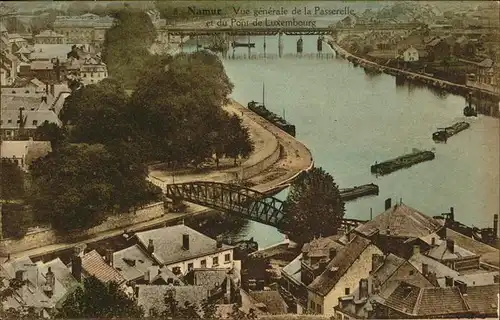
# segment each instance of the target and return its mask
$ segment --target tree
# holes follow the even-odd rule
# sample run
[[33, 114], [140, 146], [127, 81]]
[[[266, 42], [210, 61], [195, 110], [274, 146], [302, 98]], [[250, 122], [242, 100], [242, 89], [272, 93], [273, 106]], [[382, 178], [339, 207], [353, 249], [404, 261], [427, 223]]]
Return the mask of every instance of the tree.
[[129, 208], [141, 205], [157, 199], [160, 190], [146, 181], [146, 171], [136, 161], [133, 156], [129, 158], [115, 150], [107, 150], [104, 145], [98, 144], [90, 145], [86, 144], [74, 145], [69, 144], [61, 147], [56, 153], [52, 153], [43, 158], [36, 160], [32, 165], [31, 172], [33, 179], [30, 201], [37, 213], [37, 219], [42, 222], [50, 222], [58, 231], [67, 232], [77, 229], [89, 228], [102, 222], [110, 214], [120, 213]]
[[79, 287], [65, 299], [59, 312], [57, 318], [67, 319], [86, 318], [142, 318], [144, 313], [141, 307], [137, 306], [136, 302], [125, 294], [121, 289], [116, 282], [103, 283], [93, 276], [84, 279], [83, 287]]
[[29, 227], [33, 226], [33, 220], [32, 213], [29, 207], [21, 203], [7, 203], [2, 205], [1, 209], [2, 211], [2, 226], [3, 236], [7, 238], [11, 238], [18, 239], [22, 238], [27, 232]]
[[234, 158], [234, 163], [236, 166], [236, 160], [238, 156], [245, 157], [249, 156], [254, 149], [254, 145], [250, 138], [250, 136], [247, 128], [242, 125], [242, 119], [235, 114], [229, 119], [226, 134], [227, 140], [225, 146], [225, 153], [230, 157]]
[[185, 302], [184, 306], [180, 306], [177, 300], [173, 296], [171, 290], [165, 294], [164, 299], [166, 309], [162, 312], [162, 316], [166, 318], [181, 319], [190, 320], [201, 319], [200, 315], [199, 315], [197, 310], [197, 306], [192, 304], [188, 301]]
[[52, 150], [56, 150], [64, 140], [65, 138], [64, 130], [56, 124], [45, 121], [42, 125], [38, 126], [34, 134], [34, 139], [41, 141], [50, 141]]
[[283, 229], [287, 231], [293, 238], [302, 243], [308, 242], [315, 236], [325, 236], [335, 234], [340, 226], [344, 213], [344, 203], [340, 195], [340, 192], [332, 176], [324, 171], [322, 168], [314, 168], [309, 171], [302, 174], [292, 185], [286, 201], [284, 210], [287, 212], [283, 225]]
[[12, 161], [8, 160], [2, 160], [0, 164], [0, 179], [1, 183], [0, 192], [0, 200], [23, 199], [25, 195], [24, 180], [24, 174], [19, 165]]

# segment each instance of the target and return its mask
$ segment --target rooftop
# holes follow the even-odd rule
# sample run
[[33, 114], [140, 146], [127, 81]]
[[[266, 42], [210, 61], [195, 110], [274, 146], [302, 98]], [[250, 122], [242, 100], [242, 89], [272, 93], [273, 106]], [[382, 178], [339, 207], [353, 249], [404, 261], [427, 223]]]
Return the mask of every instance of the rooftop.
[[94, 250], [82, 256], [82, 268], [88, 275], [94, 276], [102, 282], [106, 283], [107, 282], [114, 281], [120, 284], [124, 282], [125, 278], [116, 270], [104, 261], [104, 260], [96, 250]]
[[337, 252], [336, 256], [333, 258], [327, 266], [325, 271], [319, 276], [308, 286], [311, 290], [315, 291], [321, 295], [324, 296], [329, 293], [336, 284], [358, 258], [365, 249], [372, 243], [368, 240], [359, 236], [355, 236], [350, 243]]
[[380, 230], [380, 234], [384, 234], [389, 231], [390, 235], [411, 238], [418, 238], [433, 233], [442, 228], [438, 221], [404, 204], [397, 204], [375, 217], [374, 219], [363, 224], [357, 227], [355, 231], [363, 235], [368, 237]]
[[113, 267], [128, 281], [143, 277], [145, 272], [154, 264], [154, 261], [141, 249], [139, 245], [135, 245], [113, 253]]
[[302, 254], [300, 254], [291, 262], [282, 269], [283, 274], [284, 273], [299, 283], [301, 282], [301, 266]]
[[336, 241], [342, 236], [338, 235], [334, 235], [327, 237], [322, 237], [311, 240], [310, 242], [303, 245], [302, 249], [302, 253], [307, 253], [307, 257], [318, 257], [329, 256], [329, 248], [335, 248], [339, 249], [344, 246]]
[[[184, 225], [175, 225], [177, 226], [166, 227], [143, 232], [139, 232], [135, 235], [144, 248], [148, 248], [149, 240], [153, 240], [154, 250], [154, 257], [159, 260], [162, 264], [168, 265], [179, 261], [183, 261], [198, 257], [207, 255], [226, 250], [232, 249], [234, 247], [223, 244], [221, 248], [217, 248], [216, 241], [203, 234]], [[189, 249], [183, 249], [183, 236], [184, 234], [189, 236]]]
[[476, 256], [475, 254], [455, 244], [453, 246], [453, 252], [449, 250], [446, 241], [440, 239], [436, 239], [436, 246], [430, 249], [426, 254], [428, 256], [433, 258], [437, 260], [450, 260], [459, 259], [465, 257], [469, 257]]

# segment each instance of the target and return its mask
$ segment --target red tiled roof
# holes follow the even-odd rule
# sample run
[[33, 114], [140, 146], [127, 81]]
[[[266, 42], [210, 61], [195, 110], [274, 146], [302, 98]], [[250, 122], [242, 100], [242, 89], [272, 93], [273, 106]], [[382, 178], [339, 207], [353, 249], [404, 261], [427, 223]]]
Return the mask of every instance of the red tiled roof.
[[95, 276], [96, 278], [105, 283], [107, 282], [114, 281], [120, 284], [126, 280], [121, 276], [119, 272], [105, 262], [104, 260], [97, 251], [93, 250], [82, 257], [82, 268], [87, 274]]

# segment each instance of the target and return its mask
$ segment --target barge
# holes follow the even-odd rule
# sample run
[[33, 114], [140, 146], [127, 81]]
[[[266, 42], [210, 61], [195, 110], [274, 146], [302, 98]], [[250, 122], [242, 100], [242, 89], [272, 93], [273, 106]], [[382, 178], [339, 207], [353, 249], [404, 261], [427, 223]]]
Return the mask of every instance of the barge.
[[350, 188], [348, 188], [340, 189], [340, 194], [343, 201], [350, 201], [356, 199], [360, 197], [372, 195], [378, 195], [379, 193], [379, 187], [376, 185], [372, 183], [364, 185], [358, 186], [357, 186]]
[[245, 43], [233, 41], [232, 43], [232, 47], [235, 48], [240, 47], [255, 48], [255, 43]]
[[[264, 102], [261, 105], [257, 102], [252, 100], [247, 105], [248, 109], [254, 112], [258, 115], [270, 122], [277, 127], [294, 137], [296, 134], [296, 130], [295, 125], [290, 124], [284, 119], [280, 117], [266, 108]], [[265, 90], [263, 85], [263, 102], [264, 100]]]
[[432, 136], [432, 139], [436, 142], [446, 142], [448, 138], [464, 130], [465, 130], [470, 127], [470, 124], [466, 122], [459, 122], [449, 127], [443, 128], [438, 128], [438, 131], [434, 132]]
[[426, 151], [414, 150], [411, 154], [407, 154], [390, 160], [385, 161], [381, 163], [376, 163], [370, 167], [373, 174], [382, 175], [388, 174], [401, 169], [410, 167], [416, 164], [427, 161], [434, 160], [435, 156], [434, 152], [430, 151]]

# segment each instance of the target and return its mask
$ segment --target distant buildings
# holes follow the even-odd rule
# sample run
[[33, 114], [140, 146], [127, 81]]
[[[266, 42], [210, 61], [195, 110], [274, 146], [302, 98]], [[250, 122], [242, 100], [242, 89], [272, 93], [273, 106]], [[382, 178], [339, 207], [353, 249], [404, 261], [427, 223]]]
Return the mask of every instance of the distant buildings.
[[106, 30], [112, 27], [114, 23], [114, 18], [108, 16], [104, 17], [89, 13], [78, 16], [58, 16], [53, 24], [54, 31], [66, 37], [67, 43], [74, 44], [86, 43], [93, 44], [100, 47], [104, 41]]
[[66, 41], [66, 37], [51, 30], [45, 30], [40, 33], [39, 34], [34, 36], [34, 43], [37, 44], [64, 44]]
[[22, 170], [27, 171], [32, 162], [37, 159], [46, 155], [52, 151], [51, 145], [49, 141], [35, 141], [31, 140], [17, 141], [0, 141], [0, 155], [2, 161], [11, 161], [16, 163]]

